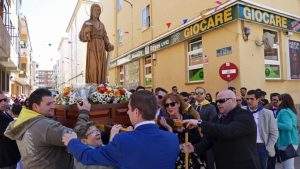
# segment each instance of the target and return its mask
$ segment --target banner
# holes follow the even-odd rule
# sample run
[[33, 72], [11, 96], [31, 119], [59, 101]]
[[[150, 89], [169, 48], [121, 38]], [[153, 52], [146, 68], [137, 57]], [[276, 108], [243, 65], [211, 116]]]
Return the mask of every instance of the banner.
[[289, 51], [290, 67], [290, 75], [291, 79], [300, 79], [300, 43], [299, 41], [295, 41], [289, 40]]

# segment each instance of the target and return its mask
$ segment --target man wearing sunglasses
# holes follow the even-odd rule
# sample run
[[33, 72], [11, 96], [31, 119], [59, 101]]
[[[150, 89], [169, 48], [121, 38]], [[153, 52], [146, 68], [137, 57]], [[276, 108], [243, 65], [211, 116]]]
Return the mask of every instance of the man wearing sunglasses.
[[5, 111], [7, 111], [8, 103], [8, 98], [6, 97], [4, 92], [0, 91], [0, 168], [11, 169], [15, 169], [17, 164], [20, 159], [20, 155], [16, 142], [10, 139], [4, 135], [4, 133], [6, 129], [9, 124], [14, 119]]
[[216, 102], [220, 112], [220, 116], [213, 119], [212, 122], [201, 120], [193, 120], [195, 119], [184, 120], [188, 127], [200, 127], [202, 131], [207, 137], [203, 139], [200, 143], [196, 144], [195, 147], [190, 143], [185, 144], [184, 143], [182, 147], [183, 151], [188, 153], [195, 152], [201, 154], [207, 150], [212, 147], [215, 158], [216, 165], [216, 169], [260, 169], [260, 167], [257, 156], [256, 147], [256, 125], [254, 120], [252, 116], [245, 110], [237, 106], [236, 97], [232, 91], [228, 90], [222, 90], [217, 96]]
[[197, 110], [202, 120], [209, 121], [211, 121], [217, 114], [217, 112], [215, 106], [211, 104], [210, 103], [209, 101], [205, 99], [206, 94], [206, 90], [205, 89], [201, 87], [197, 87], [195, 90], [195, 99], [196, 101], [195, 106], [195, 110]]

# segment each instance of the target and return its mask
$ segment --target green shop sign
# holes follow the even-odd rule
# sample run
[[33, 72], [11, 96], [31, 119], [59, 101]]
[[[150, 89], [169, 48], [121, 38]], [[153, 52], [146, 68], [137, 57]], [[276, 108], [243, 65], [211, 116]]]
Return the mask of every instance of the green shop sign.
[[239, 15], [239, 19], [247, 20], [251, 21], [268, 25], [273, 27], [277, 27], [282, 29], [286, 29], [291, 31], [300, 32], [300, 21], [292, 18], [289, 18], [278, 13], [274, 13], [270, 12], [260, 9], [252, 8], [254, 7], [245, 6], [241, 4], [239, 4], [238, 11]]

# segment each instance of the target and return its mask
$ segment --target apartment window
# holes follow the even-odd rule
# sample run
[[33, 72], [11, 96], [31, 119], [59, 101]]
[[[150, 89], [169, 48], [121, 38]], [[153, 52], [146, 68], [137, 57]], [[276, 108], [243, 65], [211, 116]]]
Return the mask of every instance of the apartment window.
[[141, 15], [142, 19], [141, 17], [142, 21], [142, 29], [144, 30], [150, 27], [150, 5], [147, 5], [146, 7], [142, 9], [142, 15], [141, 13], [142, 17]]
[[187, 63], [188, 63], [187, 68], [188, 78], [188, 82], [200, 82], [204, 80], [203, 65], [203, 56], [202, 39], [200, 38], [198, 38], [193, 40], [188, 44]]
[[117, 37], [118, 35], [118, 43], [121, 44], [123, 43], [123, 35], [124, 35], [122, 30], [120, 29], [117, 30], [118, 34]]
[[124, 85], [125, 77], [125, 69], [124, 65], [120, 65], [122, 66], [119, 66], [119, 81], [120, 85]]
[[145, 86], [151, 86], [152, 84], [152, 58], [153, 57], [149, 56], [145, 58], [144, 63], [144, 78]]
[[270, 30], [264, 29], [263, 32], [264, 51], [265, 69], [265, 75], [266, 79], [280, 79], [280, 65], [279, 46], [280, 46], [278, 38], [278, 32]]
[[117, 0], [117, 10], [120, 11], [122, 9], [123, 5], [123, 0]]

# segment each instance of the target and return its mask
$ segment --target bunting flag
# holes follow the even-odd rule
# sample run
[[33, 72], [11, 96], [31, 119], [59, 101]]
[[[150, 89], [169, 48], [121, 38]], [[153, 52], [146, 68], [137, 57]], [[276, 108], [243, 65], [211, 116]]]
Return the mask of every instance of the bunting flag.
[[171, 22], [167, 22], [166, 25], [169, 29], [171, 25]]
[[188, 21], [188, 19], [184, 18], [186, 19], [182, 19], [182, 24], [186, 24]]
[[221, 0], [216, 0], [216, 3], [218, 6], [222, 4]]

